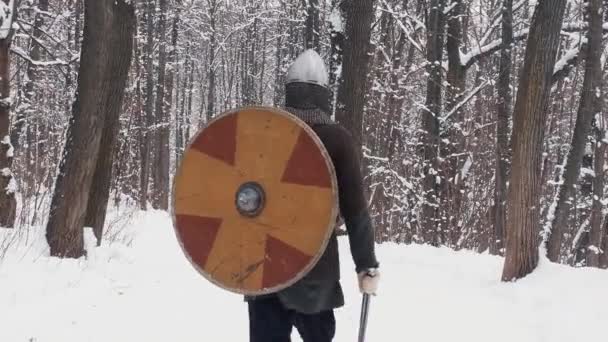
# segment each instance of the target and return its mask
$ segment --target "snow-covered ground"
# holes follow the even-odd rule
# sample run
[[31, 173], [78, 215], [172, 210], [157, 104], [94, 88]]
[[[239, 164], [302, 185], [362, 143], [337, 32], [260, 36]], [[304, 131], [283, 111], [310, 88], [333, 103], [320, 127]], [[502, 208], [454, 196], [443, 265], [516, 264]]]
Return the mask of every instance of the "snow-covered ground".
[[[241, 296], [232, 294], [211, 285], [194, 271], [183, 255], [174, 236], [169, 215], [161, 212], [136, 213], [124, 229], [117, 229], [101, 248], [94, 249], [87, 260], [60, 260], [46, 257], [44, 234], [40, 228], [23, 232], [0, 262], [0, 342], [11, 342], [160, 341], [165, 342], [248, 341], [247, 308]], [[367, 341], [512, 342], [606, 341], [608, 316], [608, 272], [594, 269], [575, 269], [544, 263], [533, 275], [517, 283], [500, 283], [502, 258], [421, 246], [383, 245], [377, 249], [383, 270], [380, 294], [371, 301]], [[361, 297], [357, 291], [346, 239], [341, 239], [342, 273], [347, 305], [337, 311], [337, 342], [356, 341]], [[0, 232], [0, 247], [10, 239], [10, 232]], [[300, 340], [294, 329], [294, 342]]]

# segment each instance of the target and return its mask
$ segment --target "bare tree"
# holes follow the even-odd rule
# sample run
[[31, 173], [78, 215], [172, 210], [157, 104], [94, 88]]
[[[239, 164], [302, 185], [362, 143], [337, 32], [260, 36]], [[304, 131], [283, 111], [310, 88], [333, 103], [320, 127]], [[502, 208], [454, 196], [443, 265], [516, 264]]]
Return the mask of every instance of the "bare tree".
[[548, 247], [548, 257], [552, 262], [557, 262], [560, 256], [563, 234], [567, 231], [571, 207], [573, 203], [573, 199], [576, 195], [576, 186], [592, 120], [595, 114], [599, 112], [601, 96], [598, 92], [601, 88], [601, 65], [602, 23], [601, 0], [588, 0], [587, 5], [589, 21], [589, 27], [584, 80], [580, 103], [570, 149], [563, 174], [552, 224], [549, 232]]
[[306, 0], [307, 8], [306, 28], [305, 37], [306, 42], [305, 43], [307, 49], [313, 48], [311, 49], [319, 50], [320, 46], [320, 41], [319, 37], [320, 33], [320, 24], [319, 26], [320, 17], [319, 0]]
[[156, 162], [153, 168], [154, 186], [154, 192], [152, 204], [155, 209], [167, 210], [168, 208], [170, 154], [169, 144], [170, 136], [170, 98], [171, 94], [166, 92], [167, 56], [167, 49], [168, 41], [166, 36], [168, 7], [167, 0], [159, 0], [159, 16], [157, 30], [159, 38], [158, 41], [159, 46], [158, 71], [158, 79], [156, 85], [155, 111], [156, 127], [156, 146], [155, 150], [156, 156]]
[[13, 23], [15, 16], [15, 4], [13, 0], [0, 0], [0, 8], [3, 15], [0, 19], [0, 130], [0, 227], [12, 228], [15, 222], [16, 214], [16, 200], [15, 196], [16, 188], [16, 183], [11, 169], [14, 154], [14, 150], [9, 136], [11, 100], [10, 93], [10, 59], [9, 54], [13, 36]]
[[494, 199], [495, 203], [493, 232], [490, 235], [490, 251], [494, 254], [500, 254], [504, 246], [506, 216], [507, 184], [509, 165], [509, 123], [511, 102], [512, 98], [511, 89], [512, 59], [511, 61], [513, 36], [513, 0], [503, 0], [502, 9], [502, 42], [497, 89], [498, 95], [497, 111], [496, 146], [495, 194]]
[[123, 0], [85, 0], [85, 20], [80, 70], [78, 78], [78, 89], [76, 99], [73, 106], [67, 138], [51, 204], [51, 209], [46, 230], [46, 236], [52, 256], [78, 258], [84, 254], [83, 229], [90, 194], [99, 154], [104, 128], [111, 129], [110, 121], [120, 109], [132, 52], [132, 40], [135, 23], [134, 7]]
[[140, 206], [141, 209], [147, 209], [150, 192], [150, 183], [152, 163], [153, 143], [155, 135], [155, 131], [153, 127], [154, 123], [154, 60], [153, 56], [154, 48], [154, 18], [155, 0], [146, 0], [145, 14], [144, 18], [146, 35], [146, 44], [143, 52], [144, 56], [144, 67], [146, 76], [145, 89], [145, 116], [144, 145], [141, 151]]
[[514, 110], [514, 128], [513, 153], [508, 200], [506, 255], [502, 279], [508, 281], [524, 277], [536, 268], [538, 261], [538, 239], [540, 216], [540, 177], [542, 150], [552, 76], [559, 43], [559, 36], [566, 4], [566, 0], [541, 0], [537, 5], [533, 16]]
[[369, 54], [372, 22], [374, 14], [374, 0], [362, 0], [346, 3], [344, 9], [346, 25], [343, 58], [343, 66], [337, 98], [336, 119], [350, 131], [359, 146], [358, 150], [361, 151], [363, 140], [363, 116], [367, 87], [367, 77], [369, 65]]
[[424, 170], [423, 190], [424, 201], [422, 211], [422, 233], [427, 242], [436, 246], [440, 244], [439, 237], [440, 229], [439, 200], [440, 202], [439, 186], [437, 179], [439, 167], [438, 156], [440, 125], [439, 120], [441, 109], [442, 72], [441, 67], [444, 45], [444, 35], [445, 21], [444, 14], [445, 0], [431, 0], [430, 5], [427, 29], [426, 57], [428, 74], [425, 105], [422, 111], [422, 124], [423, 136], [420, 140]]

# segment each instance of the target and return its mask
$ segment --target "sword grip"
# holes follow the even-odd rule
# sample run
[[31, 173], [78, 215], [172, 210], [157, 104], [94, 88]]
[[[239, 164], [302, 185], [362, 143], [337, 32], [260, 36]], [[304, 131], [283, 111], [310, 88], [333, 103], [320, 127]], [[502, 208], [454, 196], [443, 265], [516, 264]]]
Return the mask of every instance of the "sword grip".
[[365, 340], [365, 334], [367, 325], [367, 321], [369, 309], [370, 294], [363, 294], [362, 303], [360, 322], [359, 333], [358, 342], [364, 342]]

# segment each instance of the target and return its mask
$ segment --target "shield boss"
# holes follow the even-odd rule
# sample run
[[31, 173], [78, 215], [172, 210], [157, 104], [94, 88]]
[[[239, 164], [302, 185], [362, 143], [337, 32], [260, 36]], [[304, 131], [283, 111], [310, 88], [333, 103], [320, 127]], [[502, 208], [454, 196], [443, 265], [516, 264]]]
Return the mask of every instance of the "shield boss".
[[336, 176], [330, 157], [318, 137], [305, 123], [289, 113], [275, 108], [263, 107], [248, 107], [220, 115], [197, 133], [184, 154], [175, 177], [173, 193], [173, 219], [177, 237], [185, 254], [195, 268], [208, 280], [226, 290], [247, 295], [257, 295], [275, 292], [290, 286], [308, 273], [314, 266], [324, 251], [334, 228], [338, 209]]

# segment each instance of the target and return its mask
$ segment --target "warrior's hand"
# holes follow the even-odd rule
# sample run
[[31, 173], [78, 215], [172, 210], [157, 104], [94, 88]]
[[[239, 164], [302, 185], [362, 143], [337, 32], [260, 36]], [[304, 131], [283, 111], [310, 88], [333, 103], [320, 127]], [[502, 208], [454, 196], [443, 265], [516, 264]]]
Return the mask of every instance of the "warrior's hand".
[[359, 286], [361, 293], [372, 295], [376, 295], [380, 278], [380, 273], [378, 269], [374, 268], [375, 269], [369, 269], [365, 271], [359, 273], [358, 276]]

